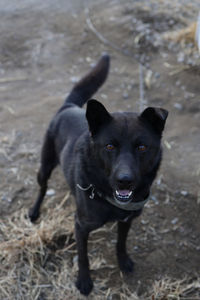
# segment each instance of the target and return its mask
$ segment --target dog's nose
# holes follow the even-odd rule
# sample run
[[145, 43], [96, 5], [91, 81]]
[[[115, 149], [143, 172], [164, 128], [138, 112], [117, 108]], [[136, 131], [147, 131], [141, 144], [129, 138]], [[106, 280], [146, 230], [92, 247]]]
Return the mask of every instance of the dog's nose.
[[117, 175], [117, 178], [116, 178], [119, 185], [123, 185], [130, 186], [133, 182], [133, 176], [134, 175], [130, 174], [121, 173]]

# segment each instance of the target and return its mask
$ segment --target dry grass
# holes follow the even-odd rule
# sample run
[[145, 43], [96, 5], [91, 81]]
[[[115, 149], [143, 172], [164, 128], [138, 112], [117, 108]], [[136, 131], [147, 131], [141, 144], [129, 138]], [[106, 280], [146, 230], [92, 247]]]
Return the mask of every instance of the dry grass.
[[[69, 193], [58, 206], [52, 208], [48, 207], [48, 214], [43, 214], [42, 219], [44, 219], [34, 226], [27, 218], [25, 209], [16, 212], [1, 223], [0, 232], [0, 260], [1, 264], [0, 275], [0, 300], [18, 300], [51, 300], [86, 299], [76, 289], [73, 282], [77, 272], [77, 257], [73, 230], [74, 208]], [[155, 283], [151, 291], [141, 297], [131, 291], [128, 286], [120, 276], [117, 283], [112, 283], [112, 274], [116, 272], [117, 267], [107, 263], [99, 249], [93, 256], [94, 248], [103, 237], [99, 238], [98, 234], [94, 234], [91, 241], [92, 248], [89, 252], [92, 272], [98, 271], [95, 276], [95, 281], [94, 292], [87, 298], [96, 300], [111, 299], [129, 300], [150, 299], [154, 300], [181, 299], [200, 299], [195, 297], [200, 294], [200, 280], [189, 284], [186, 280], [173, 282], [168, 279], [163, 280]], [[108, 231], [110, 229], [102, 228], [98, 232]], [[193, 298], [189, 298], [191, 294]]]
[[36, 225], [31, 224], [26, 215], [26, 211], [23, 209], [5, 220], [1, 225], [1, 239], [3, 239], [0, 245], [0, 256], [2, 267], [0, 273], [0, 299], [42, 299], [44, 294], [49, 294], [48, 299], [73, 299], [73, 292], [76, 296], [76, 292], [72, 282], [73, 278], [71, 278], [72, 274], [71, 269], [67, 265], [68, 261], [63, 260], [61, 251], [69, 251], [74, 246], [73, 233], [73, 211], [70, 206], [68, 210], [62, 209], [68, 197], [65, 197], [60, 205], [53, 209], [49, 209], [48, 219], [45, 215], [43, 221]]
[[200, 279], [190, 283], [188, 281], [185, 277], [185, 279], [172, 281], [171, 279], [167, 278], [161, 280], [154, 283], [153, 290], [151, 298], [153, 300], [180, 300], [196, 300], [200, 299]]
[[197, 24], [198, 23], [194, 22], [182, 29], [171, 32], [166, 33], [163, 35], [165, 39], [172, 40], [178, 42], [187, 43], [191, 43], [196, 44], [196, 34]]
[[[23, 299], [31, 300], [42, 299], [54, 300], [75, 299], [85, 299], [85, 297], [81, 296], [75, 287], [74, 282], [77, 271], [77, 256], [75, 248], [74, 231], [74, 207], [70, 203], [69, 193], [61, 203], [54, 208], [48, 208], [48, 214], [43, 214], [42, 221], [37, 224], [33, 225], [26, 216], [27, 212], [25, 209], [16, 212], [1, 223], [0, 232], [0, 260], [1, 264], [0, 275], [0, 300]], [[123, 283], [114, 289], [108, 287], [109, 276], [105, 278], [97, 279], [94, 291], [95, 296], [89, 296], [89, 299], [115, 299], [115, 295], [119, 299], [123, 300], [129, 298], [129, 299], [138, 300], [138, 297], [129, 290], [126, 284]], [[96, 256], [91, 256], [91, 270], [100, 269], [113, 273], [114, 266], [106, 264], [105, 260], [100, 253]], [[94, 238], [92, 243], [97, 243], [99, 238]], [[104, 227], [98, 231], [105, 231]], [[66, 202], [69, 202], [65, 210]]]

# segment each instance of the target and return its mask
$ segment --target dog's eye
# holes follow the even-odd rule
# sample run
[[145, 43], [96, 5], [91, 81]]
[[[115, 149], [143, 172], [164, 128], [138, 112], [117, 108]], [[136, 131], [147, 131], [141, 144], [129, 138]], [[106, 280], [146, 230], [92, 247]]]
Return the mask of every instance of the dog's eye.
[[111, 151], [115, 149], [115, 146], [111, 144], [107, 144], [106, 146], [106, 150]]
[[143, 145], [139, 145], [137, 148], [139, 152], [145, 152], [147, 150], [147, 146]]

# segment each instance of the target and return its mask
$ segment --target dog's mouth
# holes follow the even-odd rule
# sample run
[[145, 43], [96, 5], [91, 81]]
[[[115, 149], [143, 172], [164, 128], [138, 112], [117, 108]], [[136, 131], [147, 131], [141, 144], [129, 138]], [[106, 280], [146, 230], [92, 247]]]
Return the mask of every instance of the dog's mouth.
[[117, 203], [121, 204], [119, 205], [124, 205], [130, 202], [131, 202], [131, 201], [133, 197], [133, 191], [131, 190], [124, 189], [122, 190], [115, 190], [114, 195], [114, 197]]

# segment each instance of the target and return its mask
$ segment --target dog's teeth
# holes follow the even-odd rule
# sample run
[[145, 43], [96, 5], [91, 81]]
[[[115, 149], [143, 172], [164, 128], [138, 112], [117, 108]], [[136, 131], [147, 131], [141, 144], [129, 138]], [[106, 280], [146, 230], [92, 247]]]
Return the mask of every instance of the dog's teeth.
[[118, 197], [121, 198], [125, 198], [123, 199], [128, 198], [132, 195], [133, 191], [131, 191], [128, 193], [124, 195], [123, 195], [122, 191], [120, 194], [120, 191], [116, 190], [115, 192]]

